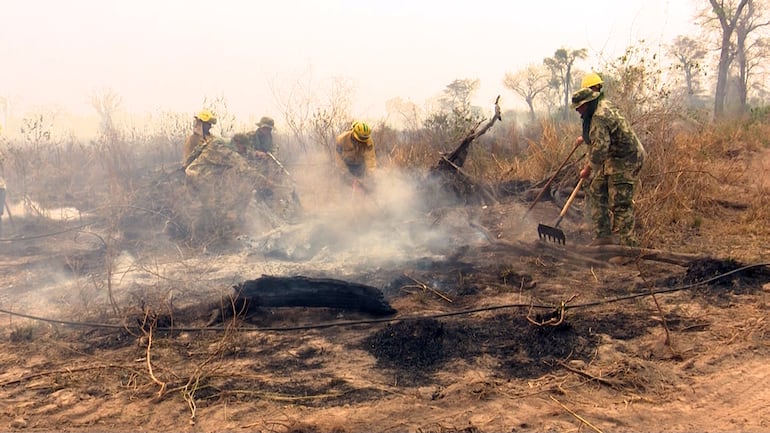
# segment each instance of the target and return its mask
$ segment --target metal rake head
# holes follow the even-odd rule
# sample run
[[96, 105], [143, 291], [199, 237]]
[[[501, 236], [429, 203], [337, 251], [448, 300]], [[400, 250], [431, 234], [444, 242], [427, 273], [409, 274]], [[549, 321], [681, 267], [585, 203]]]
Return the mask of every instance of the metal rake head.
[[538, 224], [538, 234], [540, 239], [546, 240], [558, 243], [563, 245], [566, 243], [566, 239], [565, 235], [563, 231], [555, 227], [548, 226], [543, 224]]

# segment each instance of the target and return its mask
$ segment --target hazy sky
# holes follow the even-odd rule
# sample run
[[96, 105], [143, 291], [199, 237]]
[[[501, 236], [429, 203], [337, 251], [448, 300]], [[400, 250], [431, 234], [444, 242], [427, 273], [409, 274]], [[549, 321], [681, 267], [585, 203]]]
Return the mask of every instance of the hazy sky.
[[[519, 102], [502, 84], [503, 75], [550, 56], [558, 47], [587, 48], [590, 52], [616, 54], [642, 37], [654, 43], [669, 43], [676, 35], [691, 31], [694, 0], [596, 0], [590, 1], [456, 0], [317, 0], [206, 0], [4, 0], [0, 12], [0, 55], [4, 61], [0, 73], [0, 95], [9, 98], [17, 112], [34, 106], [56, 106], [75, 112], [93, 112], [88, 103], [89, 95], [107, 87], [122, 96], [127, 111], [142, 112], [164, 109], [191, 113], [199, 109], [204, 97], [224, 96], [234, 114], [240, 117], [258, 116], [276, 111], [274, 91], [285, 92], [299, 82], [325, 91], [336, 76], [348, 80], [356, 91], [353, 108], [360, 117], [378, 118], [385, 114], [385, 101], [398, 96], [420, 104], [441, 92], [453, 79], [480, 78], [481, 86], [477, 100], [491, 102], [498, 93], [511, 104]], [[585, 61], [582, 68], [597, 66]]]

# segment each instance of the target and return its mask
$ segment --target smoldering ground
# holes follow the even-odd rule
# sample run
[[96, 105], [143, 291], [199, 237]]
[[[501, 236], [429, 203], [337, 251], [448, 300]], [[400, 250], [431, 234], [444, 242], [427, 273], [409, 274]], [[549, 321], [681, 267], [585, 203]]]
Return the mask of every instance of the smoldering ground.
[[410, 173], [395, 169], [380, 169], [370, 180], [370, 187], [367, 192], [356, 191], [340, 176], [328, 172], [329, 165], [309, 164], [294, 167], [295, 179], [303, 210], [302, 218], [295, 223], [276, 227], [265, 227], [265, 220], [258, 211], [250, 220], [245, 235], [238, 237], [251, 252], [263, 255], [267, 258], [300, 262], [306, 261], [336, 263], [341, 267], [362, 266], [369, 268], [392, 266], [420, 257], [452, 254], [457, 248], [483, 240], [484, 234], [472, 225], [471, 209], [461, 206], [446, 206], [439, 208], [434, 204], [451, 202], [450, 194], [421, 174]]
[[[251, 200], [243, 224], [234, 235], [234, 241], [226, 244], [191, 246], [165, 233], [162, 218], [166, 202], [182, 202], [187, 197], [173, 194], [185, 186], [177, 177], [159, 173], [166, 183], [155, 181], [135, 194], [128, 206], [106, 206], [96, 214], [73, 208], [77, 218], [61, 221], [47, 216], [62, 212], [37, 206], [34, 215], [15, 208], [19, 230], [14, 236], [26, 236], [25, 241], [12, 243], [13, 254], [20, 255], [19, 266], [29, 266], [36, 276], [20, 293], [18, 286], [5, 294], [14, 298], [14, 308], [30, 313], [56, 317], [78, 317], [83, 311], [94, 312], [124, 311], [143, 303], [190, 303], [229, 291], [234, 284], [263, 275], [283, 276], [298, 275], [339, 278], [383, 287], [416, 261], [442, 261], [468, 246], [484, 243], [486, 234], [475, 223], [474, 208], [453, 203], [454, 197], [424, 174], [383, 167], [376, 172], [369, 194], [354, 194], [349, 183], [345, 183], [325, 156], [309, 156], [284, 164], [290, 175], [280, 181], [280, 188], [293, 188], [303, 207], [297, 218], [284, 219], [258, 197]], [[47, 235], [83, 223], [94, 223], [81, 229], [63, 232], [51, 238]]]

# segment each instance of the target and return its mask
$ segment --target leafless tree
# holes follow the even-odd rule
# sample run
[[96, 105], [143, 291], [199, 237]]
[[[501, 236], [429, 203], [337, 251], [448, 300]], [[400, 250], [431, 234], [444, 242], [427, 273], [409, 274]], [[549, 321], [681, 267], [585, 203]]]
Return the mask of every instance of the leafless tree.
[[224, 136], [230, 136], [236, 130], [236, 118], [229, 110], [226, 98], [222, 95], [213, 98], [205, 97], [204, 98], [202, 106], [214, 113], [217, 119], [217, 126], [220, 132]]
[[103, 137], [114, 139], [117, 133], [114, 123], [114, 116], [120, 109], [122, 105], [122, 97], [112, 89], [108, 88], [107, 89], [97, 90], [91, 95], [90, 100], [92, 106], [100, 117], [100, 131]]
[[707, 53], [707, 49], [702, 42], [688, 36], [679, 35], [675, 38], [673, 42], [668, 48], [669, 53], [678, 61], [677, 67], [684, 73], [685, 84], [689, 101], [692, 102], [693, 97], [699, 92], [700, 85], [699, 78], [699, 73], [703, 68], [702, 64]]
[[[387, 121], [395, 121], [396, 124], [407, 130], [415, 131], [419, 129], [422, 116], [421, 110], [414, 102], [406, 100], [400, 97], [395, 97], [386, 101]], [[392, 116], [398, 117], [394, 120], [390, 117]]]
[[751, 0], [709, 0], [710, 10], [702, 12], [702, 17], [705, 19], [704, 24], [708, 25], [715, 20], [719, 26], [720, 37], [719, 54], [719, 59], [717, 69], [717, 80], [715, 93], [714, 112], [714, 117], [723, 117], [725, 110], [725, 99], [727, 91], [728, 76], [734, 53], [732, 46], [733, 35], [735, 32], [740, 17], [744, 9]]
[[[271, 88], [275, 101], [292, 136], [292, 141], [299, 151], [307, 153], [321, 149], [331, 156], [336, 135], [342, 132], [345, 127], [349, 127], [352, 120], [350, 110], [355, 89], [350, 79], [342, 77], [331, 78], [328, 87], [314, 82], [312, 70], [308, 69], [298, 77], [286, 79], [295, 79], [290, 84], [284, 84], [275, 82], [271, 83]], [[319, 89], [327, 89], [324, 96]]]
[[547, 69], [539, 65], [529, 64], [526, 68], [515, 73], [506, 73], [503, 82], [504, 86], [523, 98], [530, 110], [530, 121], [534, 123], [535, 119], [534, 100], [549, 88], [551, 75]]
[[735, 55], [738, 71], [739, 110], [743, 113], [748, 111], [747, 96], [752, 70], [760, 66], [761, 60], [766, 59], [764, 38], [758, 35], [758, 30], [770, 24], [768, 17], [766, 4], [758, 0], [748, 0], [743, 12], [738, 18], [736, 29], [736, 44]]

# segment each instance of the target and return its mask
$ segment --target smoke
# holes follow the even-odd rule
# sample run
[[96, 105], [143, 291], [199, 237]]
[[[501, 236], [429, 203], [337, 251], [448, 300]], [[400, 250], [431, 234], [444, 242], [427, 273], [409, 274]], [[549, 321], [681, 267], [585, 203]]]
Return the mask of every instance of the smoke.
[[265, 226], [266, 218], [256, 217], [250, 222], [250, 234], [240, 237], [247, 247], [266, 256], [285, 260], [335, 263], [341, 266], [393, 266], [415, 259], [452, 254], [458, 247], [484, 240], [484, 234], [472, 226], [466, 206], [435, 208], [431, 205], [440, 202], [441, 189], [427, 181], [425, 176], [396, 169], [378, 169], [370, 179], [371, 188], [367, 193], [356, 192], [323, 156], [308, 157], [291, 167], [298, 194], [302, 203], [303, 215], [296, 223], [275, 227]]

